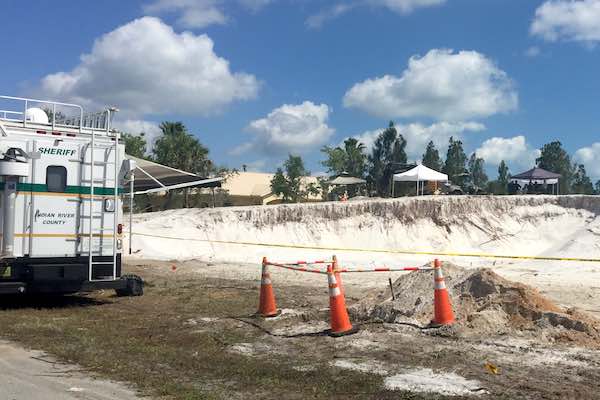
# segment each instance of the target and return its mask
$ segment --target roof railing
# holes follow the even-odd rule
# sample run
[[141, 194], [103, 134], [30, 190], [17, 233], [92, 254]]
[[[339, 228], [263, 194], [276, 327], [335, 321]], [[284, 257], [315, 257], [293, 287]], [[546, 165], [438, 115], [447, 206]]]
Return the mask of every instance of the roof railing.
[[40, 124], [40, 122], [28, 120], [27, 110], [31, 107], [39, 107], [43, 109], [48, 116], [48, 125], [55, 129], [66, 128], [77, 129], [81, 133], [83, 129], [89, 130], [109, 132], [110, 126], [110, 121], [112, 114], [109, 109], [99, 112], [89, 113], [85, 113], [82, 106], [75, 104], [27, 98], [0, 95], [0, 99], [15, 104], [15, 109], [11, 110], [5, 109], [0, 109], [0, 119], [6, 121], [23, 123], [23, 127], [33, 124]]

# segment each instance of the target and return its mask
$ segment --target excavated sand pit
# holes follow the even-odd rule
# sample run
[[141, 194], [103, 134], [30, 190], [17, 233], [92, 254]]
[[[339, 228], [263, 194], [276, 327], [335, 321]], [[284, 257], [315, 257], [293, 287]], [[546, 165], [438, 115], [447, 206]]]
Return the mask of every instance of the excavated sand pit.
[[[557, 305], [530, 286], [504, 279], [488, 268], [465, 269], [455, 265], [445, 264], [443, 270], [456, 319], [454, 326], [450, 329], [442, 329], [443, 334], [459, 337], [495, 337], [508, 335], [539, 340], [549, 343], [568, 342], [589, 347], [600, 348], [600, 321], [575, 309], [565, 309]], [[391, 323], [404, 323], [427, 326], [433, 317], [433, 271], [419, 271], [402, 276], [392, 284], [396, 300], [392, 300], [390, 289], [371, 292], [350, 309], [354, 317], [360, 320], [373, 320]]]

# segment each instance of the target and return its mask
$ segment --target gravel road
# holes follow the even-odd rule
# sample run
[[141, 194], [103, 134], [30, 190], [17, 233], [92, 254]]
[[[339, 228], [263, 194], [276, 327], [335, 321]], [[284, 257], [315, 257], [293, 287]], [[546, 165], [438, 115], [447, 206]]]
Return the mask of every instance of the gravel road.
[[50, 399], [73, 400], [110, 400], [114, 399], [123, 400], [130, 400], [139, 399], [135, 391], [122, 384], [91, 377], [82, 372], [78, 366], [60, 363], [40, 351], [33, 351], [24, 349], [15, 344], [5, 341], [0, 341], [0, 368], [1, 372], [0, 377], [1, 399], [12, 400], [46, 400]]

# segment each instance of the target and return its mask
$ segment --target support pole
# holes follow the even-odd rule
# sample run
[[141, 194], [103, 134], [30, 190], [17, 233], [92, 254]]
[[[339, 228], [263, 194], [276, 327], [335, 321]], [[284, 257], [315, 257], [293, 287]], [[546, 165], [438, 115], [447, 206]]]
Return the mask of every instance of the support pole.
[[135, 175], [134, 171], [131, 171], [130, 188], [130, 195], [129, 216], [129, 253], [131, 256], [132, 252], [132, 239], [133, 235], [132, 224], [133, 206], [134, 202], [134, 185]]
[[4, 201], [3, 208], [4, 206], [2, 240], [2, 257], [14, 257], [15, 215], [16, 189], [18, 177], [12, 176], [8, 176], [5, 178], [4, 195]]

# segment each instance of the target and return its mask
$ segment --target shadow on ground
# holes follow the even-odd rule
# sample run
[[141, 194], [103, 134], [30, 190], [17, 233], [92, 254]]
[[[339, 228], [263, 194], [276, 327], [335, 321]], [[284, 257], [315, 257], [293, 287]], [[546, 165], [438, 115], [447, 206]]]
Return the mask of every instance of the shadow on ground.
[[11, 310], [34, 309], [42, 310], [43, 309], [57, 309], [75, 307], [101, 306], [107, 304], [111, 304], [111, 301], [107, 299], [98, 299], [89, 297], [81, 295], [11, 295], [3, 296], [0, 302], [0, 310], [6, 311]]

